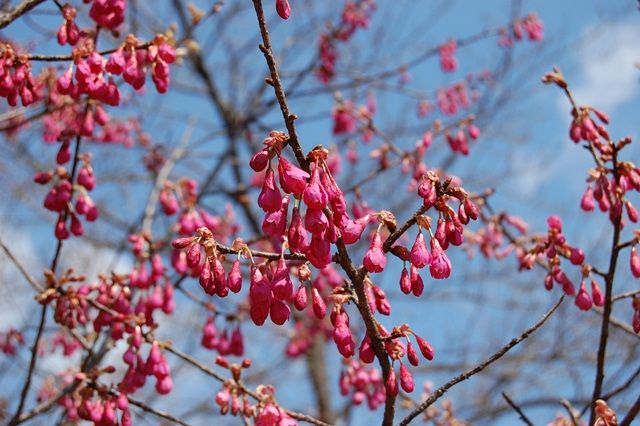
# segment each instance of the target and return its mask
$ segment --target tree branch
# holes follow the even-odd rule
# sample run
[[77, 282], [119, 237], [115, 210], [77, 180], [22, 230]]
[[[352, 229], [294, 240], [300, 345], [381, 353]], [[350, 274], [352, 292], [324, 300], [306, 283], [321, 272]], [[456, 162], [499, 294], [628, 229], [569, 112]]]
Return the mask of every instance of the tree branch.
[[543, 317], [535, 324], [526, 330], [519, 336], [513, 339], [490, 357], [475, 367], [455, 377], [443, 385], [435, 391], [415, 409], [398, 424], [404, 426], [408, 424], [415, 418], [434, 403], [448, 391], [452, 387], [461, 382], [482, 371], [503, 356], [511, 349], [517, 345], [542, 326], [561, 304], [564, 300], [564, 294]]

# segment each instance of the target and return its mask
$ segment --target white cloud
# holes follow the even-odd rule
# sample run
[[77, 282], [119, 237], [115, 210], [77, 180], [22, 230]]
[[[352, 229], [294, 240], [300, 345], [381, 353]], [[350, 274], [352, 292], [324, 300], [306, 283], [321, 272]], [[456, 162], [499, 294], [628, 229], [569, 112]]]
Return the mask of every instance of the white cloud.
[[[594, 28], [588, 28], [583, 35], [587, 40], [583, 48], [579, 49], [578, 66], [577, 70], [583, 73], [574, 86], [574, 94], [580, 104], [590, 104], [608, 113], [612, 113], [615, 109], [636, 96], [640, 87], [638, 81], [640, 73], [634, 64], [640, 61], [640, 50], [637, 43], [640, 38], [640, 27], [635, 23], [617, 23], [603, 26], [597, 30], [600, 34], [594, 37], [595, 32]], [[566, 99], [562, 99], [562, 109], [566, 111]]]

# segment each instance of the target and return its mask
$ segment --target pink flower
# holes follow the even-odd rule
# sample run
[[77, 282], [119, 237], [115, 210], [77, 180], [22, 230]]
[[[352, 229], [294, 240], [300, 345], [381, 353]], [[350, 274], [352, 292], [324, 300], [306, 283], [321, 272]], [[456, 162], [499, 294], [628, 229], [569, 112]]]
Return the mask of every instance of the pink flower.
[[273, 169], [269, 168], [266, 173], [261, 192], [258, 198], [258, 205], [266, 212], [276, 212], [281, 209], [282, 201], [282, 197], [278, 188], [276, 187]]
[[305, 252], [309, 244], [307, 238], [307, 232], [302, 224], [302, 220], [299, 213], [298, 207], [294, 206], [292, 214], [291, 222], [289, 226], [288, 233], [288, 238], [289, 246], [292, 251]]
[[410, 256], [410, 260], [413, 265], [418, 268], [422, 268], [428, 265], [431, 261], [431, 257], [426, 247], [423, 233], [420, 231], [417, 235], [413, 246], [411, 250]]
[[430, 272], [432, 277], [436, 279], [444, 279], [449, 277], [451, 272], [451, 263], [443, 249], [441, 248], [440, 244], [436, 238], [431, 238], [431, 255]]
[[412, 376], [408, 368], [400, 361], [400, 383], [402, 388], [405, 392], [409, 393], [413, 392], [414, 388], [414, 381]]
[[355, 343], [349, 327], [349, 318], [345, 311], [336, 314], [334, 322], [335, 322], [333, 337], [335, 343], [341, 355], [346, 358], [349, 358], [355, 354]]
[[371, 273], [378, 273], [383, 271], [386, 265], [386, 258], [383, 250], [382, 249], [382, 242], [380, 236], [378, 232], [376, 232], [372, 241], [369, 249], [366, 253], [364, 257], [363, 264], [366, 270]]
[[307, 180], [310, 176], [307, 172], [293, 165], [283, 157], [279, 157], [278, 167], [280, 182], [284, 191], [287, 193], [293, 193], [299, 199], [307, 185]]
[[593, 304], [597, 306], [602, 307], [604, 304], [604, 296], [596, 281], [592, 279], [591, 284], [591, 289]]
[[291, 8], [289, 4], [288, 0], [276, 0], [276, 10], [278, 14], [282, 19], [287, 20], [290, 16], [291, 12]]
[[319, 175], [320, 171], [317, 165], [312, 172], [310, 181], [304, 191], [303, 196], [304, 201], [307, 206], [313, 209], [322, 210], [327, 206], [328, 200], [328, 196], [326, 191], [320, 184], [320, 177]]
[[407, 271], [406, 267], [404, 267], [401, 273], [400, 282], [400, 287], [401, 291], [405, 294], [407, 294], [411, 293], [412, 286], [408, 271]]
[[584, 281], [582, 281], [579, 291], [575, 299], [575, 305], [580, 309], [584, 311], [591, 309], [592, 305], [592, 301], [589, 295], [586, 290], [586, 286]]
[[365, 228], [369, 221], [369, 216], [365, 215], [364, 217], [354, 220], [356, 221], [348, 220], [347, 223], [341, 229], [341, 234], [344, 244], [353, 244], [360, 240], [362, 234]]
[[635, 246], [633, 246], [630, 253], [630, 268], [632, 273], [635, 278], [640, 278], [640, 256], [637, 251]]
[[411, 292], [415, 295], [413, 296], [419, 297], [423, 293], [424, 289], [424, 284], [422, 279], [418, 270], [415, 266], [411, 265], [410, 270], [410, 276]]

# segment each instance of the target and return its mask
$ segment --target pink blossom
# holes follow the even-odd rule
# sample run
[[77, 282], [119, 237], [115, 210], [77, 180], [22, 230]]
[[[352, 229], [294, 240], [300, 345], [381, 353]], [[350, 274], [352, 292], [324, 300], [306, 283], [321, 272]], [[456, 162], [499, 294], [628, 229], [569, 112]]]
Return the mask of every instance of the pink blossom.
[[383, 250], [382, 249], [382, 243], [381, 238], [378, 231], [376, 232], [372, 241], [369, 249], [366, 253], [363, 260], [363, 264], [366, 270], [371, 273], [378, 273], [383, 271], [386, 265], [386, 258]]
[[445, 279], [449, 277], [451, 272], [451, 264], [449, 259], [444, 251], [441, 247], [439, 241], [435, 238], [431, 238], [431, 254], [430, 273], [433, 278], [438, 279]]

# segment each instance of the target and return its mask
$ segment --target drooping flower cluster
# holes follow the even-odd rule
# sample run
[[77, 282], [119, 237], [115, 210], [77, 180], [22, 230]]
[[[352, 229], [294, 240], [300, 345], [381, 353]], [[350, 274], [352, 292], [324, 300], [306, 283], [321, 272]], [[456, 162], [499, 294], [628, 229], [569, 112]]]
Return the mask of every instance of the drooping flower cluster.
[[334, 78], [336, 73], [335, 67], [339, 56], [337, 46], [339, 42], [345, 43], [350, 40], [358, 28], [367, 28], [372, 14], [376, 7], [375, 0], [348, 0], [343, 9], [341, 22], [331, 31], [320, 35], [319, 42], [319, 56], [320, 64], [316, 70], [316, 74], [319, 80], [325, 84], [330, 82]]
[[[536, 244], [528, 251], [518, 250], [521, 269], [531, 269], [539, 258], [545, 258], [549, 267], [549, 271], [544, 281], [545, 288], [550, 291], [555, 283], [561, 285], [564, 293], [570, 296], [575, 296], [575, 304], [582, 310], [589, 310], [593, 305], [601, 307], [604, 303], [604, 297], [595, 279], [591, 279], [591, 295], [588, 293], [585, 280], [592, 276], [592, 268], [585, 261], [585, 255], [581, 249], [568, 244], [562, 232], [562, 222], [558, 216], [551, 216], [547, 219], [548, 231], [547, 236], [536, 239]], [[580, 268], [582, 279], [579, 289], [576, 294], [576, 288], [561, 266], [561, 262], [563, 258], [567, 260], [573, 265]]]
[[14, 356], [17, 351], [17, 347], [24, 344], [24, 338], [21, 332], [12, 328], [7, 331], [0, 333], [0, 351], [8, 356]]
[[213, 316], [209, 316], [206, 321], [202, 331], [201, 345], [205, 348], [211, 350], [215, 350], [222, 356], [230, 355], [241, 356], [244, 354], [244, 342], [239, 322], [233, 329], [231, 326], [227, 327], [221, 332], [216, 328]]
[[220, 408], [220, 414], [225, 415], [230, 413], [234, 416], [242, 415], [245, 419], [255, 419], [255, 424], [262, 426], [296, 426], [297, 422], [282, 408], [278, 404], [275, 399], [275, 390], [273, 386], [261, 385], [257, 387], [255, 394], [258, 400], [256, 404], [252, 404], [248, 398], [247, 391], [240, 383], [241, 376], [243, 369], [249, 368], [251, 364], [250, 360], [246, 359], [240, 364], [235, 363], [231, 364], [223, 357], [219, 356], [215, 361], [219, 366], [229, 370], [231, 374], [232, 378], [224, 381], [222, 389], [216, 394], [215, 401]]
[[523, 33], [526, 32], [527, 36], [530, 41], [537, 42], [542, 41], [544, 26], [535, 13], [531, 13], [522, 18], [515, 18], [508, 28], [501, 28], [499, 32], [499, 37], [498, 44], [503, 47], [512, 47], [515, 41], [521, 41], [523, 38]]
[[42, 84], [32, 74], [31, 64], [25, 55], [21, 55], [17, 53], [13, 46], [7, 43], [0, 43], [0, 97], [6, 98], [9, 105], [13, 107], [17, 106], [19, 98], [23, 106], [28, 106], [42, 98]]
[[114, 372], [114, 367], [107, 367], [100, 370], [94, 370], [89, 374], [78, 373], [68, 380], [67, 386], [71, 385], [74, 380], [82, 382], [75, 392], [67, 393], [57, 403], [64, 408], [66, 420], [75, 421], [83, 420], [91, 422], [95, 425], [111, 425], [132, 426], [133, 422], [129, 407], [129, 402], [127, 394], [123, 392], [116, 393], [105, 386], [96, 386], [96, 380], [102, 375]]
[[[410, 393], [414, 391], [415, 386], [413, 377], [408, 367], [402, 362], [402, 358], [406, 357], [406, 359], [412, 366], [417, 367], [420, 362], [418, 354], [413, 344], [410, 339], [410, 335], [414, 337], [419, 350], [423, 357], [429, 361], [434, 358], [435, 353], [431, 345], [423, 338], [417, 335], [408, 325], [404, 324], [394, 328], [390, 334], [382, 325], [378, 325], [378, 329], [382, 338], [384, 338], [384, 348], [392, 362], [392, 366], [384, 383], [385, 391], [393, 395], [397, 395], [401, 387], [404, 392]], [[359, 348], [359, 358], [363, 363], [368, 364], [373, 362], [375, 355], [370, 337], [366, 335]], [[397, 375], [394, 368], [397, 361], [399, 368]], [[406, 339], [406, 344], [401, 341], [402, 338]]]
[[58, 219], [55, 229], [55, 237], [60, 240], [66, 240], [70, 235], [81, 236], [84, 232], [84, 226], [78, 217], [83, 216], [90, 222], [95, 221], [100, 214], [89, 194], [95, 187], [96, 181], [91, 164], [91, 154], [85, 154], [80, 157], [81, 167], [75, 179], [77, 197], [74, 205], [72, 204], [74, 191], [74, 185], [71, 181], [71, 177], [63, 165], [71, 160], [71, 150], [70, 141], [63, 141], [56, 157], [59, 166], [53, 171], [39, 172], [33, 177], [35, 182], [42, 185], [52, 184], [51, 188], [44, 199], [44, 207], [48, 210], [58, 213]]
[[126, 0], [82, 0], [86, 3], [91, 3], [91, 7], [89, 13], [89, 15], [99, 26], [104, 27], [115, 33], [117, 29], [125, 20]]
[[440, 64], [442, 71], [447, 72], [452, 72], [456, 70], [458, 66], [458, 62], [455, 55], [457, 48], [457, 41], [453, 39], [446, 42], [439, 47]]
[[356, 405], [360, 405], [366, 399], [369, 409], [375, 410], [384, 403], [386, 397], [384, 385], [382, 377], [378, 369], [374, 368], [367, 368], [365, 364], [356, 360], [347, 361], [343, 367], [340, 374], [339, 385], [340, 392], [344, 396], [351, 394], [351, 401]]

